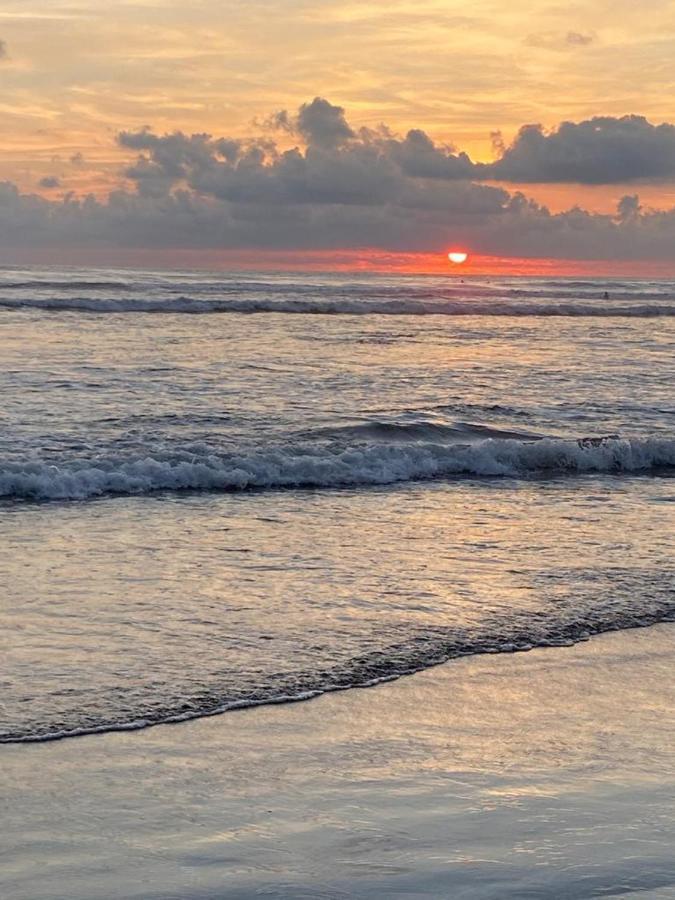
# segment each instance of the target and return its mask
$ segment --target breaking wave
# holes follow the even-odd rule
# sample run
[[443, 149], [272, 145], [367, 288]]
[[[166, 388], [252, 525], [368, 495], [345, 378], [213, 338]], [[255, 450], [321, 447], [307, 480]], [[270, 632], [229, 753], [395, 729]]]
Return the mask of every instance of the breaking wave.
[[294, 297], [264, 296], [217, 299], [184, 296], [156, 299], [137, 297], [0, 297], [0, 307], [7, 309], [27, 308], [55, 312], [77, 311], [94, 314], [142, 313], [147, 314], [251, 314], [270, 313], [316, 315], [476, 316], [506, 317], [633, 317], [650, 318], [675, 316], [675, 303], [629, 303], [561, 301], [537, 302], [530, 299], [522, 301], [484, 298], [421, 299], [416, 297], [395, 299], [374, 297], [370, 299], [342, 297], [332, 299], [310, 298], [301, 295]]
[[105, 456], [64, 461], [60, 466], [36, 459], [0, 462], [0, 497], [11, 499], [56, 500], [80, 500], [107, 495], [141, 495], [159, 491], [241, 491], [253, 489], [330, 488], [364, 485], [383, 485], [406, 481], [460, 476], [513, 477], [542, 474], [637, 473], [675, 467], [675, 440], [661, 438], [627, 439], [612, 437], [569, 440], [531, 437], [526, 440], [504, 437], [465, 441], [418, 440], [414, 433], [405, 440], [366, 440], [349, 443], [343, 440], [308, 441], [236, 453], [213, 453], [213, 449], [200, 445], [184, 451], [156, 451], [144, 458]]

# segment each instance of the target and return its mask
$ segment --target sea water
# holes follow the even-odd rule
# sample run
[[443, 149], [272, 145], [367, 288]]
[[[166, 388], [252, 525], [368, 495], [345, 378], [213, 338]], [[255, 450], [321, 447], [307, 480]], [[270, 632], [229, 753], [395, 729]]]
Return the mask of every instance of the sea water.
[[310, 698], [325, 691], [370, 685], [462, 655], [568, 644], [600, 632], [675, 619], [675, 281], [284, 274], [4, 268], [0, 272], [0, 544], [2, 548], [0, 742], [38, 740], [193, 718], [248, 705]]

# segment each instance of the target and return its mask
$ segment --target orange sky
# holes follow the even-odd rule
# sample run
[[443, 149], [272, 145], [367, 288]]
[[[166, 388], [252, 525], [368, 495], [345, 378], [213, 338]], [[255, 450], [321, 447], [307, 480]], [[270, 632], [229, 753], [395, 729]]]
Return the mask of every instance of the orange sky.
[[[411, 128], [423, 129], [439, 145], [452, 145], [480, 163], [495, 160], [499, 143], [508, 145], [524, 123], [542, 123], [545, 129], [599, 115], [618, 117], [635, 112], [658, 124], [673, 118], [672, 98], [675, 93], [675, 0], [577, 0], [561, 5], [545, 0], [476, 0], [469, 6], [462, 0], [274, 0], [80, 0], [3, 0], [0, 18], [0, 175], [26, 193], [36, 193], [54, 201], [91, 192], [103, 202], [116, 189], [136, 190], [123, 173], [138, 154], [117, 144], [117, 134], [149, 127], [158, 135], [176, 131], [231, 137], [268, 136], [285, 148], [299, 142], [298, 136], [269, 131], [269, 117], [283, 108], [292, 111], [319, 95], [345, 108], [352, 128], [378, 128], [383, 122], [398, 136]], [[675, 209], [675, 183], [601, 185], [555, 184], [501, 185], [512, 194], [517, 189], [556, 212], [577, 207], [612, 215], [621, 196], [638, 192], [643, 208]], [[326, 251], [326, 267], [387, 268], [402, 271], [445, 271], [443, 257], [351, 251], [341, 255]], [[178, 255], [209, 267], [253, 263], [270, 267], [318, 266], [321, 254], [182, 250]], [[527, 270], [532, 264], [484, 256], [471, 262], [472, 272]], [[609, 264], [538, 261], [539, 270], [603, 272]], [[107, 259], [147, 257], [150, 251], [109, 249]], [[98, 258], [98, 250], [70, 247], [63, 258]], [[660, 271], [662, 264], [626, 263], [626, 270]], [[176, 252], [159, 249], [151, 257], [170, 266]], [[21, 246], [12, 250], [12, 259], [21, 257]], [[45, 258], [61, 251], [42, 249]]]
[[[321, 94], [348, 109], [352, 124], [374, 126], [383, 121], [395, 129], [422, 127], [436, 140], [452, 142], [479, 161], [492, 158], [491, 133], [499, 130], [508, 141], [523, 123], [540, 122], [552, 128], [562, 120], [637, 112], [659, 122], [672, 116], [675, 64], [674, 4], [669, 0], [585, 0], [557, 6], [546, 0], [476, 0], [469, 6], [462, 0], [391, 0], [387, 3], [343, 0], [251, 0], [227, 3], [217, 0], [51, 0], [4, 0], [0, 14], [0, 38], [4, 43], [0, 88], [0, 175], [34, 191], [43, 176], [58, 176], [64, 189], [102, 194], [120, 183], [120, 167], [130, 155], [114, 145], [117, 131], [150, 125], [158, 132], [177, 129], [233, 136], [251, 133], [252, 123]], [[580, 199], [587, 208], [607, 210], [619, 190], [546, 186], [529, 191], [559, 210]], [[674, 200], [674, 190], [651, 187], [647, 201]]]
[[675, 262], [586, 260], [507, 257], [471, 255], [464, 265], [449, 264], [445, 254], [388, 252], [366, 248], [362, 250], [300, 251], [157, 250], [127, 249], [110, 250], [70, 249], [66, 255], [61, 247], [38, 252], [15, 250], [5, 255], [0, 248], [0, 263], [52, 265], [67, 264], [97, 267], [115, 266], [132, 268], [201, 269], [214, 271], [341, 272], [388, 273], [427, 275], [444, 275], [456, 279], [486, 276], [571, 276], [675, 278]]

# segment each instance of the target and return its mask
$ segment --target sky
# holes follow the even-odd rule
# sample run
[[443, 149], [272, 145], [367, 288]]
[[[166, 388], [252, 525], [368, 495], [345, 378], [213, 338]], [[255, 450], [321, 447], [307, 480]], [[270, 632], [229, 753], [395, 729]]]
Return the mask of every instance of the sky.
[[560, 261], [559, 267], [626, 266], [645, 271], [675, 269], [675, 5], [675, 0], [594, 0], [590, 2], [415, 0], [343, 2], [332, 0], [3, 0], [0, 17], [0, 261], [166, 261], [172, 258], [227, 265], [249, 259], [366, 266], [373, 260], [386, 267], [433, 259], [456, 245], [485, 260]]

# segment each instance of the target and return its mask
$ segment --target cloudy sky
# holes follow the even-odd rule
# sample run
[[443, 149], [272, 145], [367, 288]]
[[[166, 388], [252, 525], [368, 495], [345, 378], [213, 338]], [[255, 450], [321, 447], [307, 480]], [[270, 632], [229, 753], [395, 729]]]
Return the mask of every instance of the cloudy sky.
[[539, 0], [475, 0], [389, 0], [385, 2], [318, 0], [3, 0], [0, 16], [0, 258], [111, 258], [132, 261], [140, 250], [160, 260], [176, 250], [213, 262], [249, 255], [358, 253], [432, 255], [456, 244], [491, 257], [628, 260], [640, 265], [666, 266], [675, 259], [675, 93], [675, 0], [601, 0], [564, 4]]

